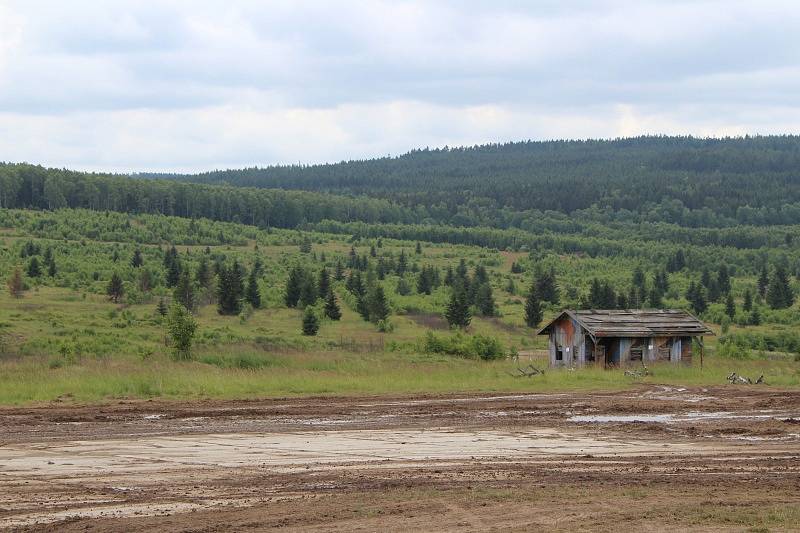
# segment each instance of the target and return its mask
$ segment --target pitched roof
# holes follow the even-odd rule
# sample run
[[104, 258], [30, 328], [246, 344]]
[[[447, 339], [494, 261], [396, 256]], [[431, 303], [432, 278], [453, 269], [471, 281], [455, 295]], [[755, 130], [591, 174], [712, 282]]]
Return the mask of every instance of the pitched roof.
[[689, 313], [681, 310], [654, 310], [565, 310], [539, 331], [538, 334], [548, 334], [553, 324], [566, 315], [573, 319], [592, 335], [596, 337], [633, 337], [713, 335], [713, 333], [705, 324]]

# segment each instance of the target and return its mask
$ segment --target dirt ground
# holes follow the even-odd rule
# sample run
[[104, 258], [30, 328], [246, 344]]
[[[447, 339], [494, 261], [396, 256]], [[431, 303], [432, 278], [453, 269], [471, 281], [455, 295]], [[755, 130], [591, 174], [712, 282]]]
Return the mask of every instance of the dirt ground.
[[254, 531], [277, 528], [289, 531], [467, 531], [506, 530], [691, 531], [800, 531], [800, 392], [732, 386], [708, 389], [649, 387], [634, 391], [602, 393], [278, 399], [251, 401], [125, 401], [103, 406], [76, 406], [67, 400], [33, 408], [0, 408], [0, 529], [60, 531]]

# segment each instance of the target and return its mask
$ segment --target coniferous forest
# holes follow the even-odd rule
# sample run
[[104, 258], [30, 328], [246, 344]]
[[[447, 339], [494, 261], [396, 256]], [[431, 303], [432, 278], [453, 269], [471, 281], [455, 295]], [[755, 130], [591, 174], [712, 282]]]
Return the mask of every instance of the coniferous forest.
[[[800, 137], [785, 136], [720, 139], [646, 137], [608, 141], [527, 142], [459, 148], [416, 150], [399, 157], [321, 165], [219, 171], [196, 175], [108, 175], [11, 163], [0, 165], [0, 261], [7, 286], [0, 323], [0, 351], [24, 372], [92, 367], [94, 361], [120, 356], [148, 365], [194, 362], [210, 369], [284, 369], [277, 391], [311, 368], [326, 368], [349, 379], [363, 352], [384, 354], [388, 361], [433, 365], [430, 372], [450, 372], [427, 358], [503, 364], [542, 352], [546, 340], [535, 335], [540, 325], [564, 308], [678, 308], [688, 310], [715, 327], [719, 335], [709, 341], [709, 352], [723, 361], [781, 357], [789, 367], [775, 367], [775, 380], [798, 380], [794, 355], [800, 352], [798, 293], [800, 289]], [[12, 401], [31, 399], [40, 393], [14, 378], [5, 389]], [[497, 386], [497, 378], [469, 366], [476, 387]], [[392, 382], [401, 388], [409, 385], [403, 372]], [[331, 365], [331, 353], [353, 358]], [[329, 381], [300, 387], [343, 387]]]

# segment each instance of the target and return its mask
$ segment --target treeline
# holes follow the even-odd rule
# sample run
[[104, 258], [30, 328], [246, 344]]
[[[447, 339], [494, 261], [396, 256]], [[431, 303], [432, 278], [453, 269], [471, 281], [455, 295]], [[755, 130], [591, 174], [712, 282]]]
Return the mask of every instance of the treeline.
[[[712, 139], [655, 136], [612, 140], [522, 142], [453, 148], [415, 150], [401, 156], [331, 164], [280, 166], [217, 171], [198, 175], [159, 174], [149, 176], [205, 183], [226, 183], [239, 186], [333, 192], [386, 198], [410, 208], [422, 206], [439, 214], [445, 212], [459, 225], [486, 224], [486, 213], [504, 208], [514, 211], [538, 210], [568, 213], [596, 206], [614, 211], [629, 211], [644, 217], [655, 206], [666, 206], [662, 214], [666, 221], [689, 226], [729, 225], [733, 222], [752, 224], [792, 224], [800, 222], [800, 136], [776, 136]], [[495, 213], [493, 225], [501, 226], [503, 218]]]
[[151, 213], [190, 218], [205, 218], [220, 221], [241, 223], [261, 227], [293, 228], [305, 223], [312, 223], [327, 219], [347, 221], [382, 222], [412, 221], [418, 219], [418, 213], [385, 200], [363, 197], [355, 198], [299, 191], [251, 189], [183, 183], [172, 181], [143, 181], [120, 176], [76, 172], [24, 164], [0, 164], [0, 208], [44, 209], [81, 208], [99, 211], [113, 211], [131, 213]]

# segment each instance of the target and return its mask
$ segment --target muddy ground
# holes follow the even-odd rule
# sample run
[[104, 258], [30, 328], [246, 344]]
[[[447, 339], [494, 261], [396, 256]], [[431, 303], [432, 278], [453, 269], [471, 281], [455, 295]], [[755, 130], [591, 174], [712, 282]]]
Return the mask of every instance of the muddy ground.
[[291, 531], [405, 530], [440, 531], [531, 530], [674, 531], [720, 530], [783, 531], [800, 529], [800, 392], [732, 386], [708, 389], [649, 387], [634, 391], [602, 393], [279, 399], [251, 401], [123, 401], [103, 406], [75, 406], [68, 400], [34, 408], [0, 408], [0, 529], [59, 531], [254, 531], [275, 528]]

